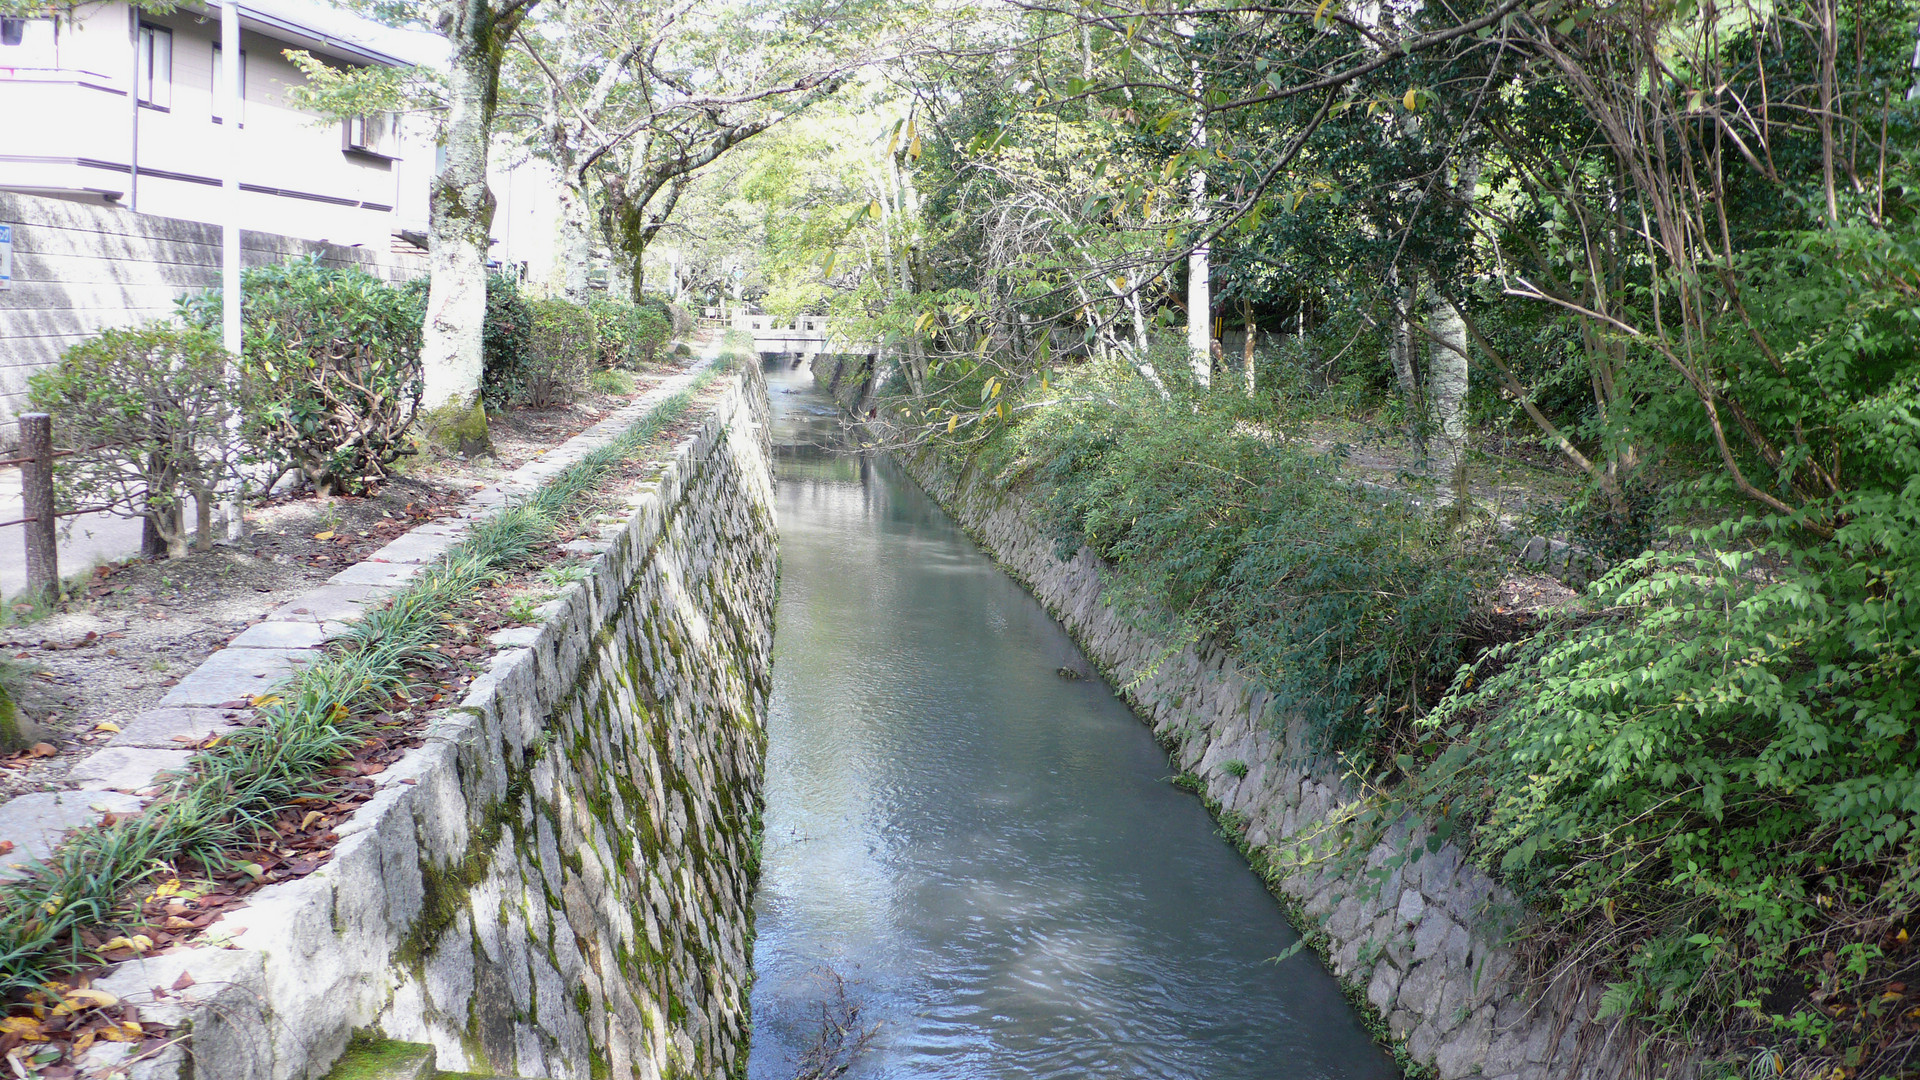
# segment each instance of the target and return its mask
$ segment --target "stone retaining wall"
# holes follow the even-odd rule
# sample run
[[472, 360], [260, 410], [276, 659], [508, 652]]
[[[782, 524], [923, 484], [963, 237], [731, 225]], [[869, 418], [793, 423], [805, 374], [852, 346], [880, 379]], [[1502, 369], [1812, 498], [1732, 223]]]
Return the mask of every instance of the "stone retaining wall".
[[[1428, 839], [1424, 826], [1404, 821], [1364, 855], [1368, 870], [1387, 870], [1380, 880], [1355, 880], [1326, 870], [1300, 869], [1278, 882], [1312, 923], [1297, 928], [1325, 942], [1329, 966], [1377, 1008], [1409, 1056], [1447, 1080], [1621, 1080], [1663, 1063], [1634, 1061], [1638, 1043], [1622, 1025], [1592, 1020], [1601, 989], [1584, 978], [1564, 978], [1546, 987], [1529, 978], [1510, 942], [1522, 916], [1513, 897], [1470, 864], [1451, 843], [1404, 865], [1396, 856]], [[1245, 842], [1254, 849], [1284, 850], [1307, 836], [1350, 845], [1352, 838], [1322, 828], [1357, 796], [1337, 765], [1312, 754], [1305, 718], [1281, 714], [1269, 694], [1224, 651], [1207, 642], [1182, 646], [1132, 625], [1101, 601], [1102, 561], [1088, 548], [1062, 562], [1044, 515], [994, 484], [930, 451], [897, 455], [914, 479], [1062, 622], [1165, 744], [1181, 770], [1198, 776], [1220, 811], [1246, 823]], [[824, 364], [816, 371], [825, 387], [852, 383]]]
[[133, 1074], [184, 1080], [277, 1080], [324, 1075], [357, 1030], [435, 1046], [440, 1069], [565, 1078], [716, 1077], [744, 1073], [748, 969], [776, 562], [765, 386], [757, 370], [746, 371], [655, 481], [632, 495], [630, 518], [595, 542], [590, 574], [546, 607], [546, 624], [513, 634], [461, 704], [431, 726], [425, 741], [379, 777], [382, 790], [342, 827], [331, 860], [307, 877], [268, 887], [208, 929], [209, 945], [124, 964], [98, 986], [141, 1006], [145, 1016], [186, 1026], [190, 1038]]

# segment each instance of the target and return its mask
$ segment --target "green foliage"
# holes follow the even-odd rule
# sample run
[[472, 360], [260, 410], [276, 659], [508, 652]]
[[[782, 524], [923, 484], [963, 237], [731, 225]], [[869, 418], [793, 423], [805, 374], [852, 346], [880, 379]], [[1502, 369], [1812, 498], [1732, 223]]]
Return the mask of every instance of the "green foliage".
[[[1756, 426], [1800, 428], [1825, 462], [1850, 480], [1820, 512], [1839, 525], [1829, 540], [1807, 530], [1803, 515], [1722, 516], [1613, 571], [1593, 591], [1600, 618], [1549, 632], [1488, 657], [1429, 722], [1464, 740], [1437, 761], [1426, 781], [1475, 821], [1478, 856], [1535, 904], [1557, 914], [1614, 973], [1607, 1003], [1679, 1037], [1737, 1021], [1746, 1002], [1775, 999], [1773, 1026], [1805, 1047], [1830, 1049], [1868, 1076], [1900, 1013], [1878, 999], [1879, 990], [1920, 963], [1909, 941], [1913, 912], [1920, 909], [1920, 333], [1915, 332], [1913, 240], [1839, 232], [1800, 237], [1761, 258], [1745, 303], [1770, 340], [1795, 343], [1774, 362], [1747, 356], [1741, 373]], [[1674, 404], [1647, 411], [1652, 432], [1675, 446], [1698, 440], [1698, 421], [1677, 390]], [[1735, 497], [1724, 481], [1694, 487], [1709, 510]]]
[[[189, 496], [198, 502], [203, 526], [217, 492], [226, 483], [238, 481], [236, 452], [228, 431], [238, 390], [217, 337], [204, 328], [167, 323], [128, 329], [112, 329], [68, 349], [57, 366], [29, 378], [29, 401], [52, 416], [54, 444], [78, 451], [56, 462], [56, 497], [61, 509], [106, 506], [123, 515], [146, 518], [174, 558], [186, 554], [189, 525], [183, 508]], [[199, 539], [203, 549], [212, 539], [205, 530]]]
[[529, 353], [522, 366], [518, 402], [540, 408], [570, 403], [584, 390], [586, 375], [596, 355], [594, 319], [588, 310], [561, 299], [531, 301], [532, 326], [529, 342]]
[[1391, 742], [1399, 724], [1421, 713], [1458, 663], [1457, 634], [1468, 610], [1472, 580], [1459, 564], [1457, 544], [1396, 500], [1370, 496], [1343, 481], [1326, 458], [1244, 425], [1234, 398], [1218, 394], [1195, 403], [1164, 403], [1118, 365], [1062, 380], [1063, 403], [1014, 428], [1004, 453], [1037, 482], [1060, 529], [1063, 551], [1085, 543], [1118, 567], [1116, 596], [1139, 613], [1173, 611], [1191, 631], [1226, 642], [1273, 689], [1281, 707], [1303, 709], [1328, 749], [1374, 751]]
[[[241, 392], [243, 435], [264, 459], [284, 467], [298, 468], [321, 494], [359, 490], [386, 475], [387, 466], [413, 451], [408, 436], [418, 412], [423, 383], [420, 354], [424, 313], [415, 291], [391, 286], [359, 269], [327, 266], [313, 258], [250, 269], [242, 274], [243, 357]], [[218, 293], [208, 293], [186, 305], [190, 316], [209, 326], [218, 325]]]
[[483, 372], [481, 392], [482, 400], [488, 411], [496, 411], [515, 401], [522, 392], [526, 367], [531, 361], [533, 321], [532, 311], [515, 278], [494, 272], [488, 276], [486, 322], [483, 333]]
[[607, 298], [596, 298], [589, 305], [595, 327], [597, 348], [596, 360], [599, 367], [608, 369], [618, 367], [637, 369], [652, 365], [661, 347], [671, 335], [672, 323], [666, 303], [651, 299], [635, 304]]
[[624, 371], [614, 369], [594, 370], [588, 377], [588, 385], [594, 391], [601, 394], [624, 395], [633, 393], [636, 385], [633, 376]]

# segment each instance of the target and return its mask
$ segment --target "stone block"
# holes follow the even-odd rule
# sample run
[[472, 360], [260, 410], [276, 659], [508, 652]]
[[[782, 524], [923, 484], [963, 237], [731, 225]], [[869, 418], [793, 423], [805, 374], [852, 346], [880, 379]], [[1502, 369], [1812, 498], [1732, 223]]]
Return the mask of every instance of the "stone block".
[[416, 528], [401, 536], [369, 555], [366, 561], [374, 563], [415, 564], [430, 563], [456, 546], [465, 530], [443, 529], [430, 525]]
[[0, 880], [17, 875], [18, 870], [30, 862], [47, 857], [64, 835], [72, 829], [95, 824], [104, 813], [129, 814], [140, 810], [141, 801], [132, 795], [103, 791], [26, 792], [0, 806], [0, 839], [14, 844], [11, 853], [0, 857]]
[[134, 792], [153, 786], [160, 773], [183, 770], [192, 758], [192, 751], [110, 746], [101, 750], [74, 766], [68, 775], [69, 781], [89, 791], [116, 790]]
[[232, 730], [237, 713], [228, 710], [193, 708], [156, 708], [141, 712], [108, 741], [108, 747], [131, 747], [161, 749], [181, 749], [198, 743], [210, 736]]
[[1419, 922], [1426, 908], [1424, 897], [1416, 889], [1406, 889], [1401, 892], [1396, 908], [1396, 914], [1403, 924], [1410, 926]]
[[363, 561], [338, 572], [328, 579], [330, 585], [402, 586], [418, 573], [423, 565], [415, 563], [387, 563]]
[[338, 626], [309, 622], [273, 621], [269, 620], [249, 627], [230, 641], [227, 646], [238, 648], [307, 649], [320, 647], [337, 632]]
[[318, 655], [308, 650], [243, 648], [227, 648], [214, 653], [170, 690], [159, 702], [162, 707], [213, 706], [262, 694], [293, 673], [298, 666]]
[[304, 595], [271, 612], [268, 620], [323, 623], [358, 619], [368, 604], [376, 603], [392, 594], [393, 588], [360, 584], [329, 584]]
[[1367, 991], [1367, 1000], [1384, 1015], [1391, 1010], [1396, 1000], [1399, 985], [1403, 976], [1401, 970], [1388, 962], [1381, 962], [1375, 966]]

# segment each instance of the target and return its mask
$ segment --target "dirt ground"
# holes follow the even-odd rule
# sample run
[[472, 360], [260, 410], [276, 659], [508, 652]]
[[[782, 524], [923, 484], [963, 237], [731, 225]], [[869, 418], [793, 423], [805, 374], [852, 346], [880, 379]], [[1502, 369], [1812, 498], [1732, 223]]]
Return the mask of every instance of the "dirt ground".
[[59, 788], [69, 768], [142, 710], [153, 707], [178, 680], [246, 627], [412, 528], [456, 512], [467, 494], [496, 480], [537, 453], [564, 441], [657, 384], [658, 374], [640, 377], [634, 395], [591, 395], [570, 406], [541, 410], [508, 410], [490, 429], [497, 458], [474, 460], [452, 455], [414, 462], [366, 496], [278, 498], [249, 509], [243, 538], [179, 560], [135, 560], [98, 570], [81, 596], [43, 620], [0, 627], [0, 655], [40, 670], [21, 708], [38, 728], [39, 747], [0, 760], [0, 802], [22, 792]]

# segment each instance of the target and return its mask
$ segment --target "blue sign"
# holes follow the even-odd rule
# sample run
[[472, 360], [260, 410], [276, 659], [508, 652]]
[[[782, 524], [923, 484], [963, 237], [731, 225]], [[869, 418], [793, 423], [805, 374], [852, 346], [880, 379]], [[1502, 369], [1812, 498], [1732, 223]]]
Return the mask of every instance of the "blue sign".
[[0, 223], [0, 290], [11, 290], [12, 278], [12, 226]]

